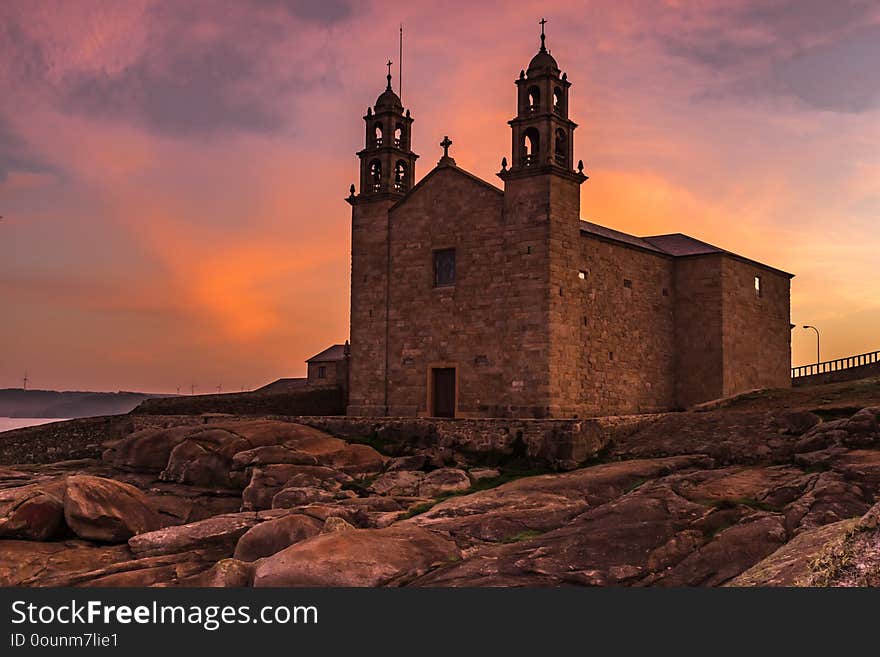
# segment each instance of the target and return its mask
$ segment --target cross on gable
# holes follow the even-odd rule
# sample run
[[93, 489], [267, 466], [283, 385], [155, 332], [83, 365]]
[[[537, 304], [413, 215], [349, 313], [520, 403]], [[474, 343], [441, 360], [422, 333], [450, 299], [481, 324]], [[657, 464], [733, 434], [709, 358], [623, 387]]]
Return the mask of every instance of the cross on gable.
[[444, 151], [444, 158], [448, 156], [448, 150], [450, 146], [454, 143], [449, 139], [449, 137], [445, 135], [443, 140], [440, 144]]

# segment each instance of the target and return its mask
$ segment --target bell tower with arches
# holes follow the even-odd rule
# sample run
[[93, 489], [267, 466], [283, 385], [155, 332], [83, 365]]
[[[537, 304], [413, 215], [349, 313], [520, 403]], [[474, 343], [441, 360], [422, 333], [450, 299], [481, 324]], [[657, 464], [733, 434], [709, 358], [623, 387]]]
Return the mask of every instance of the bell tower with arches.
[[389, 60], [386, 87], [363, 118], [365, 123], [365, 146], [357, 154], [360, 160], [360, 173], [358, 185], [352, 184], [347, 201], [352, 207], [352, 247], [350, 325], [351, 353], [349, 379], [349, 413], [357, 415], [383, 415], [387, 408], [386, 370], [388, 321], [386, 298], [389, 282], [389, 263], [388, 244], [390, 208], [404, 197], [414, 185], [416, 156], [411, 149], [413, 119], [392, 87], [391, 64]]
[[[527, 371], [541, 393], [541, 401], [549, 417], [563, 415], [582, 398], [584, 381], [576, 377], [554, 377], [549, 375], [566, 363], [579, 362], [579, 346], [584, 340], [582, 321], [582, 286], [578, 285], [579, 270], [572, 265], [571, 252], [580, 247], [580, 186], [587, 179], [580, 161], [575, 169], [573, 133], [577, 126], [570, 118], [570, 83], [547, 48], [542, 18], [539, 50], [515, 82], [517, 90], [517, 114], [509, 123], [513, 135], [510, 167], [505, 157], [498, 175], [504, 182], [504, 220], [512, 294], [508, 301], [518, 315], [533, 319], [513, 329], [521, 341], [536, 346], [530, 357], [511, 352], [507, 366], [511, 371]], [[541, 369], [535, 370], [534, 362], [541, 362]]]

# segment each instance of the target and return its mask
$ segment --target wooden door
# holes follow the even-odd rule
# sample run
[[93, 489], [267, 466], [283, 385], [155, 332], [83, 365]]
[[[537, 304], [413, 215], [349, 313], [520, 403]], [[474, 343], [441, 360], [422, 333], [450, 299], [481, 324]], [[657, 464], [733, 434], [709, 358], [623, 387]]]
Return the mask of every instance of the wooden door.
[[433, 406], [432, 413], [434, 417], [455, 417], [455, 412], [456, 391], [455, 386], [455, 368], [438, 368], [432, 370], [433, 374]]

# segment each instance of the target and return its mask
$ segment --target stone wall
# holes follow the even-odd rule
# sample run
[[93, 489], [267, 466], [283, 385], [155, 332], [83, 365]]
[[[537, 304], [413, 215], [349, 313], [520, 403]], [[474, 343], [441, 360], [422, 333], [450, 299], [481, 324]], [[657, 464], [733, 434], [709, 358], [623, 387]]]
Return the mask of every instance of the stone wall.
[[705, 401], [723, 397], [722, 312], [721, 308], [722, 292], [722, 263], [720, 253], [705, 256], [675, 259], [675, 348], [676, 406], [684, 408]]
[[570, 265], [576, 277], [578, 267], [586, 272], [584, 279], [577, 279], [579, 294], [580, 334], [575, 344], [582, 345], [577, 359], [571, 359], [567, 368], [560, 362], [560, 371], [583, 382], [581, 416], [614, 413], [641, 413], [672, 409], [675, 405], [675, 340], [674, 323], [675, 287], [673, 261], [670, 257], [584, 234], [581, 239], [581, 260]]
[[574, 469], [597, 456], [612, 442], [631, 435], [658, 419], [657, 414], [640, 416], [550, 420], [528, 419], [465, 419], [310, 417], [290, 418], [346, 440], [368, 442], [384, 453], [397, 456], [428, 453], [447, 458], [450, 463], [467, 463], [471, 465], [501, 465], [519, 461], [522, 465], [560, 470]]
[[[462, 417], [513, 413], [532, 415], [536, 400], [547, 396], [545, 257], [541, 252], [546, 224], [525, 222], [521, 216], [502, 212], [502, 193], [454, 167], [441, 167], [391, 213], [391, 265], [393, 274], [389, 295], [389, 415], [430, 415], [430, 370], [435, 367], [455, 367], [457, 375], [457, 415]], [[456, 249], [456, 281], [451, 287], [433, 286], [433, 250]]]
[[185, 415], [207, 413], [220, 413], [240, 415], [284, 414], [289, 415], [340, 415], [345, 413], [344, 390], [339, 387], [308, 387], [281, 392], [254, 392], [173, 397], [146, 400], [133, 410], [133, 414], [154, 415]]
[[[791, 366], [790, 279], [786, 274], [724, 255], [722, 259], [722, 287], [723, 397], [753, 389], [787, 387], [791, 385], [790, 370]], [[755, 276], [760, 276], [760, 294], [756, 293]]]
[[385, 314], [386, 298], [388, 211], [394, 201], [387, 199], [368, 200], [364, 199], [357, 202], [352, 211], [352, 263], [350, 325], [351, 350], [349, 412], [359, 415], [385, 415], [385, 400], [386, 318]]

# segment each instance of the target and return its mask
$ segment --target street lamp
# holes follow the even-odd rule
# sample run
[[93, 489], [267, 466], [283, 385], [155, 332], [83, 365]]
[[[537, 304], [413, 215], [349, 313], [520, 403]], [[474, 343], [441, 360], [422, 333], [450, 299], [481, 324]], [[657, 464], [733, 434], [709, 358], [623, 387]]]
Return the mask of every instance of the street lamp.
[[817, 364], [821, 362], [820, 355], [820, 339], [819, 330], [815, 326], [809, 325], [804, 325], [803, 328], [806, 329], [811, 329], [816, 332], [817, 348]]

